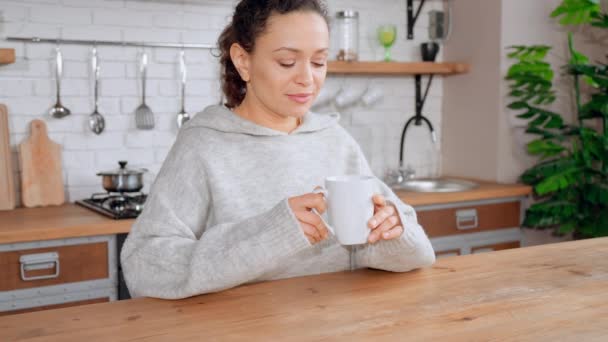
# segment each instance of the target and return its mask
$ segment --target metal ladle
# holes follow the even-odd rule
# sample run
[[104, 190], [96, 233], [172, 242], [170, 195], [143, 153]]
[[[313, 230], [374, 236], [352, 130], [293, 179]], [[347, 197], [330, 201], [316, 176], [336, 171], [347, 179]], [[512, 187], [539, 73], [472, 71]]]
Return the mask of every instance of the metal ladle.
[[100, 67], [98, 63], [97, 50], [96, 48], [93, 48], [92, 55], [92, 67], [94, 78], [94, 109], [93, 113], [89, 116], [89, 126], [91, 131], [98, 135], [102, 133], [105, 127], [105, 120], [103, 116], [99, 113], [98, 108], [98, 85], [99, 81]]
[[67, 116], [71, 114], [70, 110], [62, 105], [60, 101], [60, 97], [61, 81], [63, 65], [62, 56], [59, 46], [56, 49], [56, 77], [57, 97], [55, 105], [48, 111], [50, 115], [55, 118], [62, 118]]
[[186, 71], [185, 56], [185, 52], [182, 50], [180, 53], [180, 58], [179, 63], [180, 61], [181, 81], [181, 109], [177, 116], [177, 125], [179, 129], [184, 123], [190, 119], [189, 114], [185, 110], [185, 91], [187, 74]]

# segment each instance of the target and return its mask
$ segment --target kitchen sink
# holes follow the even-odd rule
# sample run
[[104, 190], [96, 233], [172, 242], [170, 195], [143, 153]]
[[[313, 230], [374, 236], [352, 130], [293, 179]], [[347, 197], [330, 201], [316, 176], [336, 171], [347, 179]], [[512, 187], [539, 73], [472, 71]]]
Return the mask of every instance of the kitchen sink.
[[417, 192], [456, 192], [469, 190], [477, 187], [478, 184], [474, 182], [465, 180], [449, 178], [417, 178], [415, 179], [410, 179], [406, 180], [401, 183], [392, 186], [392, 190], [399, 190]]

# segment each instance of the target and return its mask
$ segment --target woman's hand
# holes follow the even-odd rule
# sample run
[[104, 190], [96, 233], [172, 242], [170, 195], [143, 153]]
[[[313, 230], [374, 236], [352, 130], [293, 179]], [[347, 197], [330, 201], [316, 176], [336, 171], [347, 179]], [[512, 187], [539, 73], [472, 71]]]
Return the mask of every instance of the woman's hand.
[[371, 243], [375, 243], [381, 239], [386, 240], [394, 239], [400, 237], [404, 231], [403, 226], [395, 206], [387, 204], [386, 199], [381, 195], [375, 195], [371, 198], [374, 203], [374, 215], [368, 222], [368, 226], [372, 231], [367, 239]]
[[299, 196], [288, 198], [289, 206], [299, 222], [300, 227], [311, 244], [315, 244], [327, 238], [328, 234], [328, 231], [321, 219], [316, 213], [312, 212], [312, 209], [316, 209], [319, 214], [323, 214], [326, 209], [326, 204], [322, 194], [318, 193], [310, 193]]

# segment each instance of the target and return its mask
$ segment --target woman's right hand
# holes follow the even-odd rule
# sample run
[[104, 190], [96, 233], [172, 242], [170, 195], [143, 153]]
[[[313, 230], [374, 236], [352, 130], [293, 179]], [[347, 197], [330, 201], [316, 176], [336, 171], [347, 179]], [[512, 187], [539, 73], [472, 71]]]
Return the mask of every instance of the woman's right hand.
[[315, 244], [327, 238], [328, 234], [328, 230], [321, 219], [316, 213], [312, 212], [313, 207], [320, 214], [324, 213], [326, 209], [326, 203], [322, 193], [308, 193], [303, 195], [289, 198], [288, 203], [292, 211], [298, 220], [300, 225], [300, 227], [311, 244]]

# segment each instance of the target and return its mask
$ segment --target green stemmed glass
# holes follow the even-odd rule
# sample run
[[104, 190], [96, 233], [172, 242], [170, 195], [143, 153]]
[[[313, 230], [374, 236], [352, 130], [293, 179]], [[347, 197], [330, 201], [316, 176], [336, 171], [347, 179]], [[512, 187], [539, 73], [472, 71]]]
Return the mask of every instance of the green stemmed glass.
[[381, 45], [385, 48], [384, 61], [392, 61], [390, 49], [393, 45], [396, 40], [397, 32], [395, 25], [390, 24], [388, 25], [383, 25], [379, 26], [377, 31], [378, 39]]

